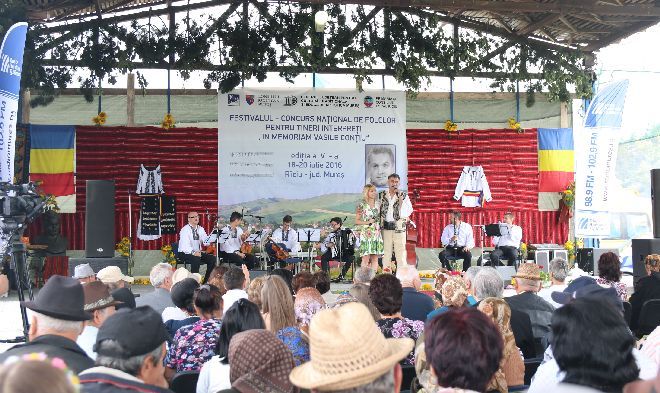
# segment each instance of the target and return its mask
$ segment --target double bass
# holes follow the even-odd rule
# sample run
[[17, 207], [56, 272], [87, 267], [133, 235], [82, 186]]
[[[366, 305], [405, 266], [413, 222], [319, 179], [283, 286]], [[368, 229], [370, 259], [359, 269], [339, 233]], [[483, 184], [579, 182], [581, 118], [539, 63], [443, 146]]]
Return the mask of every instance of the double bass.
[[[407, 224], [406, 233], [406, 242], [405, 246], [406, 252], [406, 263], [410, 265], [417, 266], [416, 248], [418, 236], [418, 232], [416, 224], [412, 220], [408, 220]], [[416, 188], [411, 195], [411, 202], [416, 203], [419, 198], [419, 192]]]

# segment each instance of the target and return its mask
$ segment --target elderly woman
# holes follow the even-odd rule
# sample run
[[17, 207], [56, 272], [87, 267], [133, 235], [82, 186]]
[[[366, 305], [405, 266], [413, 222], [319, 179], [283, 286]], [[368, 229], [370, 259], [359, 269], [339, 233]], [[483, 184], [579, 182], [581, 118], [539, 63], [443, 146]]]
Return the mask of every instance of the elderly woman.
[[499, 368], [494, 377], [489, 384], [487, 391], [497, 390], [501, 393], [508, 393], [508, 386], [516, 386], [524, 384], [524, 377], [525, 369], [524, 362], [519, 349], [516, 345], [512, 330], [510, 324], [511, 310], [507, 303], [502, 299], [490, 297], [482, 300], [477, 308], [491, 318], [498, 328], [503, 338], [504, 346], [503, 357]]
[[427, 322], [428, 322], [435, 317], [451, 309], [468, 306], [467, 299], [468, 296], [467, 287], [464, 280], [458, 276], [451, 276], [443, 283], [441, 291], [443, 305], [429, 313], [427, 316]]
[[316, 288], [306, 287], [298, 290], [296, 296], [294, 304], [295, 316], [301, 331], [307, 335], [309, 334], [309, 325], [313, 316], [318, 312], [326, 307], [326, 303], [320, 293]]
[[369, 296], [369, 285], [361, 283], [356, 283], [350, 288], [348, 293], [355, 299], [359, 302], [363, 304], [367, 307], [375, 321], [381, 320], [381, 315], [374, 305]]
[[[401, 313], [403, 290], [400, 282], [394, 275], [388, 274], [382, 274], [375, 277], [371, 282], [369, 289], [369, 296], [372, 302], [381, 315], [381, 319], [376, 322], [381, 331], [386, 338], [403, 338], [407, 337], [416, 340], [422, 333], [424, 329], [424, 321], [415, 321], [402, 317]], [[402, 365], [414, 365], [414, 354], [412, 351], [409, 355], [401, 361]]]
[[554, 301], [551, 297], [552, 292], [557, 291], [562, 291], [568, 286], [565, 282], [570, 270], [568, 263], [565, 259], [557, 257], [551, 260], [549, 264], [549, 269], [551, 284], [549, 287], [542, 288], [537, 294], [556, 308], [561, 307], [561, 304]]
[[598, 261], [598, 271], [599, 277], [596, 279], [597, 283], [603, 286], [609, 286], [615, 289], [623, 301], [627, 301], [628, 296], [626, 287], [624, 283], [620, 282], [621, 277], [620, 262], [618, 256], [612, 252], [607, 252], [602, 254]]
[[644, 334], [650, 333], [650, 331], [645, 331], [637, 332], [639, 325], [639, 320], [642, 307], [646, 301], [654, 299], [660, 299], [660, 255], [656, 254], [650, 254], [645, 259], [645, 265], [647, 276], [640, 279], [638, 283], [635, 291], [631, 297], [630, 302], [632, 307], [631, 328], [634, 332]]
[[261, 309], [262, 304], [261, 299], [261, 293], [266, 276], [259, 276], [251, 280], [248, 287], [246, 291], [248, 295], [248, 299], [255, 304]]

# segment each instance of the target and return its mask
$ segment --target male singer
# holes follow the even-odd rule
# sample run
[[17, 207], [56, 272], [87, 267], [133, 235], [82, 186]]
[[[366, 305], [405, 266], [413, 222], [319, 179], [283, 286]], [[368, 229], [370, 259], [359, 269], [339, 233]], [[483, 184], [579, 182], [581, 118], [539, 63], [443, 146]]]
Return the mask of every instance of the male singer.
[[461, 213], [457, 211], [451, 212], [451, 223], [444, 228], [441, 237], [441, 243], [445, 249], [439, 253], [439, 258], [444, 268], [451, 270], [451, 266], [448, 259], [449, 256], [454, 257], [459, 259], [463, 258], [463, 271], [467, 271], [471, 264], [472, 255], [470, 250], [475, 246], [473, 232], [471, 225], [461, 221]]
[[500, 266], [502, 265], [500, 261], [503, 258], [509, 261], [510, 265], [514, 265], [518, 258], [520, 243], [522, 239], [522, 227], [513, 224], [514, 216], [510, 211], [504, 215], [504, 222], [508, 228], [509, 232], [508, 234], [498, 237], [493, 237], [493, 244], [496, 248], [490, 255], [491, 266]]
[[199, 226], [199, 214], [196, 212], [190, 212], [188, 215], [188, 224], [180, 230], [179, 238], [178, 251], [181, 257], [186, 263], [190, 263], [191, 267], [191, 272], [198, 273], [200, 268], [200, 264], [205, 264], [207, 268], [205, 273], [204, 282], [207, 280], [216, 263], [216, 259], [213, 255], [202, 252], [202, 245], [209, 245], [202, 243], [207, 239], [207, 235], [203, 227]]
[[381, 232], [384, 244], [383, 267], [383, 272], [391, 272], [392, 253], [393, 249], [397, 264], [401, 264], [406, 263], [406, 251], [405, 247], [406, 239], [406, 223], [413, 210], [410, 199], [405, 192], [399, 191], [400, 178], [398, 174], [394, 173], [388, 176], [388, 190], [379, 192], [380, 214]]

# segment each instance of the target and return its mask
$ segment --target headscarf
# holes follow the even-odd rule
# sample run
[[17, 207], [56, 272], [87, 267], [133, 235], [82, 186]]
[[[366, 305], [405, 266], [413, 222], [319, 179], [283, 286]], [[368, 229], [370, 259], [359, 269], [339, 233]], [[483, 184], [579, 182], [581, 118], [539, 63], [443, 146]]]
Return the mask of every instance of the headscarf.
[[497, 390], [501, 393], [508, 393], [508, 387], [505, 376], [503, 372], [503, 367], [507, 358], [518, 351], [513, 333], [510, 326], [511, 310], [508, 304], [504, 300], [499, 298], [490, 297], [482, 300], [478, 306], [479, 310], [485, 313], [494, 321], [503, 337], [504, 344], [503, 357], [501, 361], [500, 366], [490, 383], [487, 390]]
[[443, 304], [444, 306], [453, 307], [459, 307], [463, 306], [467, 298], [468, 294], [466, 285], [464, 281], [461, 277], [456, 276], [452, 276], [446, 280], [442, 287], [441, 294], [442, 292]]
[[312, 318], [317, 312], [326, 307], [326, 303], [320, 293], [316, 288], [306, 287], [305, 288], [299, 289], [295, 297], [294, 306], [297, 323], [301, 326], [309, 326]]
[[233, 336], [229, 344], [230, 380], [233, 387], [243, 393], [294, 393], [299, 392], [289, 380], [289, 375], [294, 366], [294, 360], [291, 352], [282, 341], [277, 338], [274, 333], [260, 328], [239, 333]]

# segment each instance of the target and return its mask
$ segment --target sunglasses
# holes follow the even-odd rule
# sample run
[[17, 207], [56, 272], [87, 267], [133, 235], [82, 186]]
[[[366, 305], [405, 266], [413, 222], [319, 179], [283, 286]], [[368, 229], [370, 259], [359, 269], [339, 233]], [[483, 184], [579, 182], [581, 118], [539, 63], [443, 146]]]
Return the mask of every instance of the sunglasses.
[[189, 219], [198, 218], [198, 216], [188, 216]]

